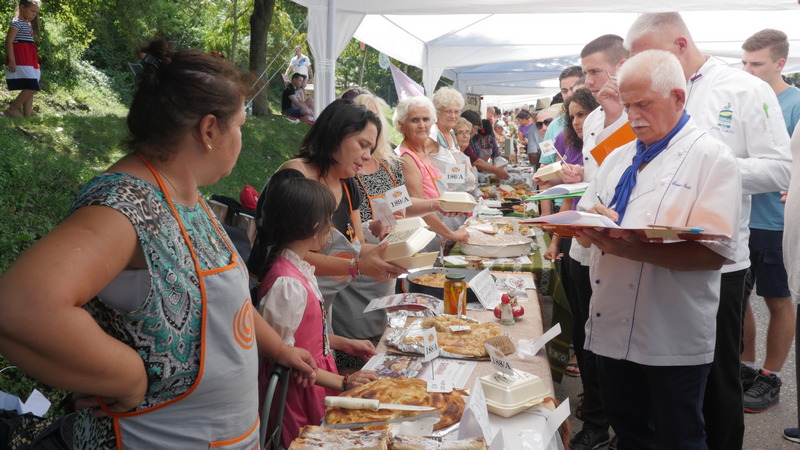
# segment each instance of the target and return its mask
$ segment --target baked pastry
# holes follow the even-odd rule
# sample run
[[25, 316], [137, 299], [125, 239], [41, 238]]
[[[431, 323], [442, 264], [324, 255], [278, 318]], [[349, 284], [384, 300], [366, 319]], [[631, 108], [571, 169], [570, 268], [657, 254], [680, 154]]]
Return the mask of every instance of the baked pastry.
[[382, 431], [360, 431], [338, 430], [316, 426], [304, 426], [299, 435], [290, 445], [289, 449], [299, 450], [324, 448], [384, 450], [388, 449], [388, 436], [386, 432]]
[[[492, 337], [503, 335], [500, 327], [494, 323], [478, 323], [467, 321], [458, 317], [448, 316], [426, 318], [422, 323], [422, 329], [435, 328], [437, 331], [437, 339], [439, 348], [453, 354], [482, 358], [489, 357], [483, 342]], [[406, 336], [403, 340], [404, 343], [422, 342], [423, 338], [420, 334]], [[470, 326], [469, 331], [453, 331], [450, 326]]]
[[[341, 394], [343, 397], [377, 399], [382, 403], [401, 404], [432, 407], [441, 414], [441, 418], [434, 426], [434, 431], [459, 422], [465, 408], [464, 391], [456, 389], [449, 393], [427, 393], [427, 383], [423, 380], [412, 378], [397, 379], [387, 378], [382, 378], [357, 387]], [[338, 407], [328, 407], [325, 414], [325, 421], [330, 424], [382, 421], [397, 418], [414, 416], [420, 412], [382, 409], [377, 411], [361, 409], [349, 409]]]

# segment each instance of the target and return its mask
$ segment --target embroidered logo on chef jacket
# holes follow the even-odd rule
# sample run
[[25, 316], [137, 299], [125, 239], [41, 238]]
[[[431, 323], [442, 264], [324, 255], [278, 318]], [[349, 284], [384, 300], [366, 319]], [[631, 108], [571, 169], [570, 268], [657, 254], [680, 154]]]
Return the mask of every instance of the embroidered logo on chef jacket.
[[723, 129], [730, 129], [731, 127], [733, 116], [733, 112], [731, 109], [731, 104], [729, 103], [721, 109], [718, 118], [718, 126]]

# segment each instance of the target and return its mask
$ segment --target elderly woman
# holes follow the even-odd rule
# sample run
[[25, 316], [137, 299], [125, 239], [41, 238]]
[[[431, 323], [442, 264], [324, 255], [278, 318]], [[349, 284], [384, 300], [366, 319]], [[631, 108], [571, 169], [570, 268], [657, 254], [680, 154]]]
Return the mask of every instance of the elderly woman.
[[[463, 164], [467, 169], [467, 178], [464, 183], [456, 184], [439, 184], [440, 190], [444, 191], [473, 192], [477, 186], [477, 179], [471, 171], [472, 164], [469, 158], [459, 151], [454, 130], [465, 102], [460, 92], [450, 87], [442, 87], [434, 93], [433, 102], [437, 112], [437, 122], [432, 125], [429, 138], [426, 142], [426, 148], [440, 173], [445, 173], [447, 165]], [[461, 216], [446, 220], [448, 226], [456, 227], [463, 223], [465, 218]]]
[[247, 271], [229, 239], [198, 193], [198, 187], [212, 184], [229, 174], [241, 150], [241, 130], [245, 120], [244, 103], [249, 85], [235, 66], [223, 59], [198, 51], [174, 52], [164, 40], [149, 44], [127, 119], [130, 153], [88, 182], [78, 196], [67, 219], [29, 249], [0, 277], [0, 353], [27, 373], [47, 384], [79, 393], [74, 448], [210, 448], [225, 442], [237, 442], [236, 449], [258, 446], [258, 421], [257, 374], [259, 353], [308, 375], [316, 366], [307, 351], [284, 345], [275, 331], [253, 309], [249, 296]]
[[[408, 191], [411, 196], [429, 199], [435, 199], [440, 197], [442, 191], [437, 182], [442, 177], [427, 149], [426, 145], [436, 112], [433, 103], [425, 97], [412, 97], [398, 103], [394, 116], [394, 126], [403, 134], [404, 139], [399, 148], [400, 158], [404, 161], [403, 171]], [[443, 239], [454, 241], [467, 241], [469, 236], [465, 229], [451, 230], [438, 215], [429, 214], [423, 218], [431, 229]], [[434, 241], [430, 248], [439, 243]]]

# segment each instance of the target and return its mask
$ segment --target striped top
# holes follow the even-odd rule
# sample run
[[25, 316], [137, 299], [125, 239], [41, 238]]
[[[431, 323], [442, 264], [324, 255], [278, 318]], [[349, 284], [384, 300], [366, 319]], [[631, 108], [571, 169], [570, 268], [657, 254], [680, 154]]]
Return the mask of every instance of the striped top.
[[17, 33], [13, 43], [34, 43], [33, 31], [30, 24], [16, 17], [14, 17], [11, 22], [11, 27], [17, 29]]

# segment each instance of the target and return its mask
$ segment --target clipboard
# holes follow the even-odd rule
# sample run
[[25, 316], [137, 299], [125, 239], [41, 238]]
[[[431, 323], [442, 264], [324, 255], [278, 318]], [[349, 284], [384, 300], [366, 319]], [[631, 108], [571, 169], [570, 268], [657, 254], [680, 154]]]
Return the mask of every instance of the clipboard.
[[605, 158], [615, 149], [633, 141], [636, 137], [629, 122], [627, 122], [596, 146], [590, 152], [598, 165], [601, 165]]

